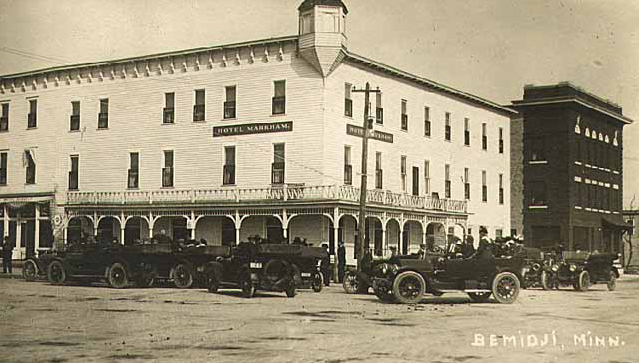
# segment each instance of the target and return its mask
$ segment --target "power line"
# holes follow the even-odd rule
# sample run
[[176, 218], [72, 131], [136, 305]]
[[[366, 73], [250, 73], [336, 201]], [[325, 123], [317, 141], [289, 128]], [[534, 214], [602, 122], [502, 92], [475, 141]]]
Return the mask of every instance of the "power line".
[[10, 54], [21, 56], [26, 58], [53, 63], [59, 64], [72, 63], [69, 61], [57, 58], [39, 55], [34, 53], [23, 51], [17, 49], [6, 47], [1, 47], [0, 51]]

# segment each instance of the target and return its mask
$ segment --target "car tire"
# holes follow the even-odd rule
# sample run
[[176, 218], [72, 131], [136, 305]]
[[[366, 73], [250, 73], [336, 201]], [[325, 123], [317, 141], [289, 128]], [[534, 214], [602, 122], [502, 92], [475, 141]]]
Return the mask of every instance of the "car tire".
[[407, 271], [399, 274], [395, 279], [393, 283], [393, 295], [398, 302], [405, 304], [412, 304], [420, 302], [422, 299], [426, 289], [426, 283], [423, 277], [419, 273], [412, 271]]
[[213, 275], [207, 279], [207, 288], [209, 293], [215, 293], [218, 291], [220, 284], [219, 285], [219, 280]]
[[240, 281], [239, 281], [243, 296], [246, 298], [251, 298], [254, 296], [255, 292], [255, 287], [253, 283], [249, 274], [245, 273], [240, 277]]
[[577, 291], [584, 292], [588, 290], [590, 286], [590, 276], [589, 272], [584, 270], [579, 273], [577, 280], [574, 287]]
[[67, 274], [61, 261], [55, 260], [50, 263], [47, 270], [47, 275], [48, 281], [52, 284], [56, 285], [60, 285], [64, 284], [67, 278]]
[[119, 289], [127, 287], [129, 282], [128, 275], [125, 266], [121, 263], [117, 262], [112, 264], [108, 270], [107, 275], [107, 281], [110, 287]]
[[324, 279], [322, 274], [320, 273], [315, 273], [312, 280], [312, 290], [315, 292], [321, 292], [323, 288], [324, 284]]
[[194, 279], [193, 274], [191, 268], [186, 264], [182, 263], [177, 265], [174, 269], [173, 274], [173, 279], [174, 283], [177, 288], [185, 289], [190, 288], [193, 284]]
[[609, 291], [614, 291], [616, 288], [616, 282], [617, 278], [615, 273], [614, 271], [610, 271], [609, 274], [609, 279], [607, 283], [607, 287]]
[[286, 290], [285, 292], [287, 297], [290, 298], [291, 298], [295, 297], [296, 293], [296, 288], [294, 284], [291, 284]]
[[541, 279], [541, 285], [544, 291], [545, 290], [550, 290], [552, 289], [552, 285], [550, 273], [549, 273], [546, 271], [542, 271], [540, 281]]
[[520, 282], [516, 275], [510, 272], [502, 272], [497, 274], [493, 280], [492, 285], [492, 293], [495, 299], [500, 303], [506, 304], [510, 304], [516, 301], [518, 295], [520, 291]]
[[343, 288], [346, 293], [350, 294], [354, 294], [358, 292], [359, 290], [359, 286], [360, 282], [358, 277], [354, 272], [350, 271], [348, 271], [345, 275], [343, 281]]
[[36, 280], [38, 276], [39, 272], [38, 266], [36, 262], [33, 260], [27, 260], [23, 265], [22, 272], [23, 278], [27, 281], [31, 282]]
[[473, 302], [478, 303], [483, 303], [488, 301], [492, 293], [493, 292], [482, 292], [478, 293], [470, 292], [472, 293], [468, 293], [468, 295]]

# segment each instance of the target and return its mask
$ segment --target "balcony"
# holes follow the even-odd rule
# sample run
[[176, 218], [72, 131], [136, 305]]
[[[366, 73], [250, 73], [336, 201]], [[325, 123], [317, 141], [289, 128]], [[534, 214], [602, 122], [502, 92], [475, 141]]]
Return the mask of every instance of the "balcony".
[[175, 120], [174, 115], [174, 108], [164, 108], [163, 111], [163, 123], [168, 124], [173, 124]]
[[226, 185], [234, 185], [235, 183], [235, 165], [224, 165], [223, 170], [223, 184]]
[[347, 185], [352, 185], [353, 180], [352, 177], [352, 165], [344, 165], [344, 184]]
[[285, 96], [282, 96], [278, 97], [273, 97], [272, 100], [272, 114], [274, 115], [278, 115], [285, 114], [286, 112], [286, 98]]
[[29, 128], [33, 128], [37, 127], [37, 114], [35, 113], [29, 113], [28, 116], [28, 122], [27, 127]]
[[100, 129], [104, 129], [108, 128], [108, 113], [102, 113], [102, 112], [98, 114], [98, 128]]
[[138, 170], [129, 169], [128, 172], [127, 184], [127, 188], [131, 189], [135, 189], [139, 187], [139, 174]]
[[276, 162], [272, 163], [272, 178], [271, 183], [274, 184], [282, 184], [284, 183], [285, 175], [285, 163], [281, 162]]
[[205, 105], [203, 104], [195, 104], [193, 108], [193, 120], [194, 122], [201, 121], [205, 121]]
[[78, 177], [78, 173], [79, 172], [69, 171], [68, 178], [68, 189], [73, 191], [77, 191], [79, 188]]
[[[304, 186], [289, 186], [284, 184], [276, 186], [259, 188], [229, 188], [180, 190], [174, 189], [165, 189], [146, 191], [129, 190], [125, 191], [87, 192], [71, 191], [67, 192], [67, 205], [145, 205], [157, 203], [170, 204], [201, 204], [206, 203], [227, 204], [251, 202], [285, 202], [290, 201], [314, 203], [321, 201], [332, 201], [353, 204], [359, 203], [360, 192], [359, 188], [345, 185]], [[467, 201], [403, 194], [380, 190], [367, 190], [367, 203], [380, 206], [395, 207], [425, 211], [441, 211], [453, 213], [467, 213]]]
[[80, 115], [71, 115], [70, 118], [70, 130], [72, 131], [76, 131], [80, 130]]
[[164, 167], [166, 168], [162, 168], [162, 187], [173, 187], [173, 176], [174, 172], [172, 167]]
[[224, 119], [232, 119], [236, 118], [236, 102], [234, 101], [226, 101], [228, 102], [224, 102]]

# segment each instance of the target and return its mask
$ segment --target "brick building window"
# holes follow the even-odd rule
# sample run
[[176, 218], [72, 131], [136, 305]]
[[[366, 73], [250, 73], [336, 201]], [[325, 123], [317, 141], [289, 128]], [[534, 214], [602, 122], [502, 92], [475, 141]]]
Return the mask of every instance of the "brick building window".
[[424, 136], [430, 137], [431, 135], [431, 126], [430, 115], [430, 111], [429, 107], [424, 107]]
[[382, 189], [383, 187], [383, 179], [382, 158], [382, 153], [380, 152], [376, 152], [376, 165], [375, 174], [376, 178], [375, 185], [376, 189]]
[[274, 96], [272, 99], [272, 115], [281, 115], [286, 113], [286, 83], [285, 79], [280, 81], [274, 81]]
[[529, 206], [546, 206], [548, 202], [547, 195], [547, 191], [545, 182], [539, 181], [535, 182], [531, 182], [530, 185]]
[[527, 143], [528, 149], [528, 161], [533, 162], [546, 161], [545, 146], [545, 142], [543, 137], [531, 137]]
[[100, 99], [100, 104], [99, 108], [100, 108], [98, 116], [98, 129], [104, 129], [108, 128], [108, 118], [109, 100], [107, 99]]
[[37, 126], [37, 99], [30, 99], [29, 102], [29, 112], [28, 117], [27, 128], [36, 128]]
[[195, 103], [193, 107], [193, 121], [196, 122], [201, 121], [205, 121], [205, 92], [204, 88], [199, 90], [195, 90]]
[[70, 163], [71, 167], [69, 172], [68, 181], [68, 189], [71, 190], [78, 190], [79, 188], [79, 156], [77, 155], [74, 155], [70, 156]]
[[344, 115], [348, 117], [352, 117], [353, 115], [352, 100], [351, 95], [352, 85], [349, 83], [345, 83], [345, 92]]
[[236, 104], [236, 99], [237, 95], [236, 94], [237, 90], [236, 86], [226, 86], [225, 89], [225, 101], [223, 105], [224, 109], [224, 119], [232, 119], [236, 118], [237, 109]]
[[408, 122], [407, 105], [407, 101], [405, 100], [401, 100], [401, 130], [408, 131]]
[[225, 159], [225, 163], [223, 167], [223, 185], [234, 185], [236, 177], [236, 150], [235, 146], [225, 146], [224, 149]]
[[175, 104], [175, 94], [173, 93], [165, 93], [165, 106], [163, 109], [163, 123], [166, 124], [173, 124], [175, 121], [174, 113], [175, 109], [174, 110]]
[[78, 101], [73, 101], [72, 104], [72, 113], [70, 117], [70, 130], [72, 131], [76, 131], [80, 130], [80, 102]]
[[351, 147], [349, 146], [345, 146], [344, 149], [344, 184], [347, 185], [352, 185], [352, 174], [351, 153]]

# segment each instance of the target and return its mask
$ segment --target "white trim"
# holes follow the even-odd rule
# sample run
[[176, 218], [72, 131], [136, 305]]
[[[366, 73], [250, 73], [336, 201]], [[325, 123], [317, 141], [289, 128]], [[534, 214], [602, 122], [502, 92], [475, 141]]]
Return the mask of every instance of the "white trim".
[[579, 161], [574, 161], [575, 166], [576, 165], [580, 165], [581, 167], [582, 163]]
[[609, 183], [604, 183], [604, 185], [606, 188], [610, 188], [611, 186], [611, 184]]
[[532, 209], [548, 209], [548, 206], [546, 205], [542, 205], [540, 206], [530, 206], [527, 208]]
[[574, 178], [575, 182], [582, 182], [582, 178], [578, 176], [575, 176]]
[[592, 209], [588, 207], [586, 207], [585, 210], [588, 211], [592, 211]]
[[585, 184], [591, 184], [591, 180], [587, 178], [585, 180]]
[[575, 206], [575, 209], [582, 210], [582, 207], [578, 206]]
[[590, 164], [586, 163], [585, 165], [587, 168], [591, 168], [592, 166]]
[[604, 183], [600, 181], [598, 183], [599, 186], [604, 186]]
[[619, 212], [618, 211], [614, 211], [611, 213], [615, 214], [619, 214]]
[[613, 184], [613, 189], [618, 190], [619, 189], [619, 185], [617, 184]]
[[620, 174], [620, 172], [615, 170], [611, 171], [614, 173], [612, 174], [618, 174], [616, 175]]
[[532, 161], [532, 160], [527, 162], [530, 164], [548, 164], [548, 161], [546, 160], [538, 160]]

